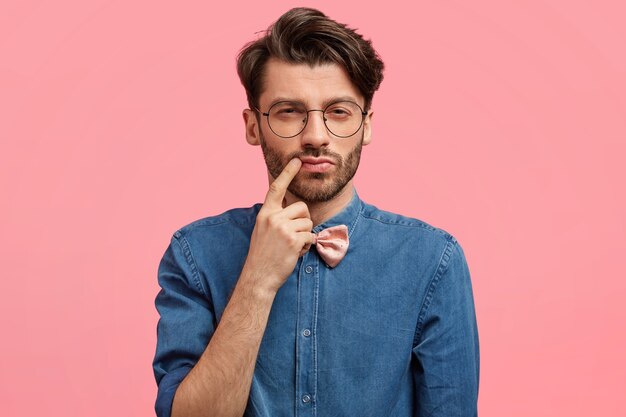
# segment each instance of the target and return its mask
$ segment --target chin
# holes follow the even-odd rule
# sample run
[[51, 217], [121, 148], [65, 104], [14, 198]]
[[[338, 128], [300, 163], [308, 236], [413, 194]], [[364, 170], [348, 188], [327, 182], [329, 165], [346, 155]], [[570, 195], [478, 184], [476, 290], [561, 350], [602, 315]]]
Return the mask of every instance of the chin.
[[327, 202], [334, 198], [345, 188], [345, 183], [343, 187], [337, 187], [337, 184], [320, 182], [319, 180], [312, 179], [310, 180], [299, 181], [290, 187], [289, 186], [289, 191], [298, 198], [306, 202], [315, 203]]

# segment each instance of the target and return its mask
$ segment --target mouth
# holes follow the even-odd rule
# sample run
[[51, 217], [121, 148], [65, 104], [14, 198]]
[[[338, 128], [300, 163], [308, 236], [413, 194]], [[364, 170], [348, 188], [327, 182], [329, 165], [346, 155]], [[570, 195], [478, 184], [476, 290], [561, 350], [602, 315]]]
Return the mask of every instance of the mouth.
[[301, 171], [312, 172], [325, 172], [329, 170], [334, 166], [334, 163], [330, 158], [325, 158], [301, 157], [303, 158], [300, 158], [302, 162]]

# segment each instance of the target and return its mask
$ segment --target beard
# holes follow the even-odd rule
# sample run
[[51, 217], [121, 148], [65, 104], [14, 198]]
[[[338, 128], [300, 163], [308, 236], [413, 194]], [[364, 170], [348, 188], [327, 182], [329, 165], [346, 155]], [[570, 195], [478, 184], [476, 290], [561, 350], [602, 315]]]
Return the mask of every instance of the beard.
[[291, 182], [287, 189], [295, 196], [304, 202], [315, 203], [329, 201], [342, 191], [346, 185], [354, 176], [359, 165], [364, 135], [363, 131], [361, 139], [344, 159], [340, 154], [319, 148], [315, 149], [309, 148], [286, 155], [282, 154], [277, 150], [267, 145], [263, 133], [259, 131], [261, 146], [268, 171], [273, 178], [277, 178], [291, 159], [303, 157], [326, 157], [334, 161], [334, 166], [331, 172], [298, 172]]

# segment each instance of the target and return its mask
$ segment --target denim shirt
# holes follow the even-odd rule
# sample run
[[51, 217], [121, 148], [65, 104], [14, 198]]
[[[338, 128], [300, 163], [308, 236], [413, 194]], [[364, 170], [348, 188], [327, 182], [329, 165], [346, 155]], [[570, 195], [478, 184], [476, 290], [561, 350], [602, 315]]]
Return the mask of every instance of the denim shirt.
[[[470, 276], [462, 248], [453, 236], [422, 221], [381, 210], [362, 201], [354, 191], [352, 200], [342, 211], [313, 229], [316, 233], [327, 227], [342, 224], [348, 225], [350, 245], [345, 258], [334, 268], [328, 267], [313, 248], [299, 259], [293, 271], [276, 295], [258, 353], [248, 401], [244, 416], [319, 416], [399, 417], [420, 416], [476, 416], [479, 376], [479, 344]], [[157, 328], [157, 344], [153, 365], [158, 391], [155, 408], [158, 416], [170, 416], [175, 390], [203, 353], [218, 324], [243, 267], [260, 204], [247, 208], [238, 208], [196, 221], [175, 232], [159, 266], [158, 278], [161, 288], [154, 301], [160, 316]]]

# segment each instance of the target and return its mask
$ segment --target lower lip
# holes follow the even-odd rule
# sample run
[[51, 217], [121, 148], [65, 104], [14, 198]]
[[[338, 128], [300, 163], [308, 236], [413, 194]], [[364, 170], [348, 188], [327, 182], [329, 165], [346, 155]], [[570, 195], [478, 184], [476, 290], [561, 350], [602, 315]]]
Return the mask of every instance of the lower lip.
[[309, 172], [325, 172], [329, 170], [330, 170], [333, 165], [333, 164], [328, 162], [316, 163], [318, 164], [308, 163], [304, 162], [301, 167], [301, 170]]

